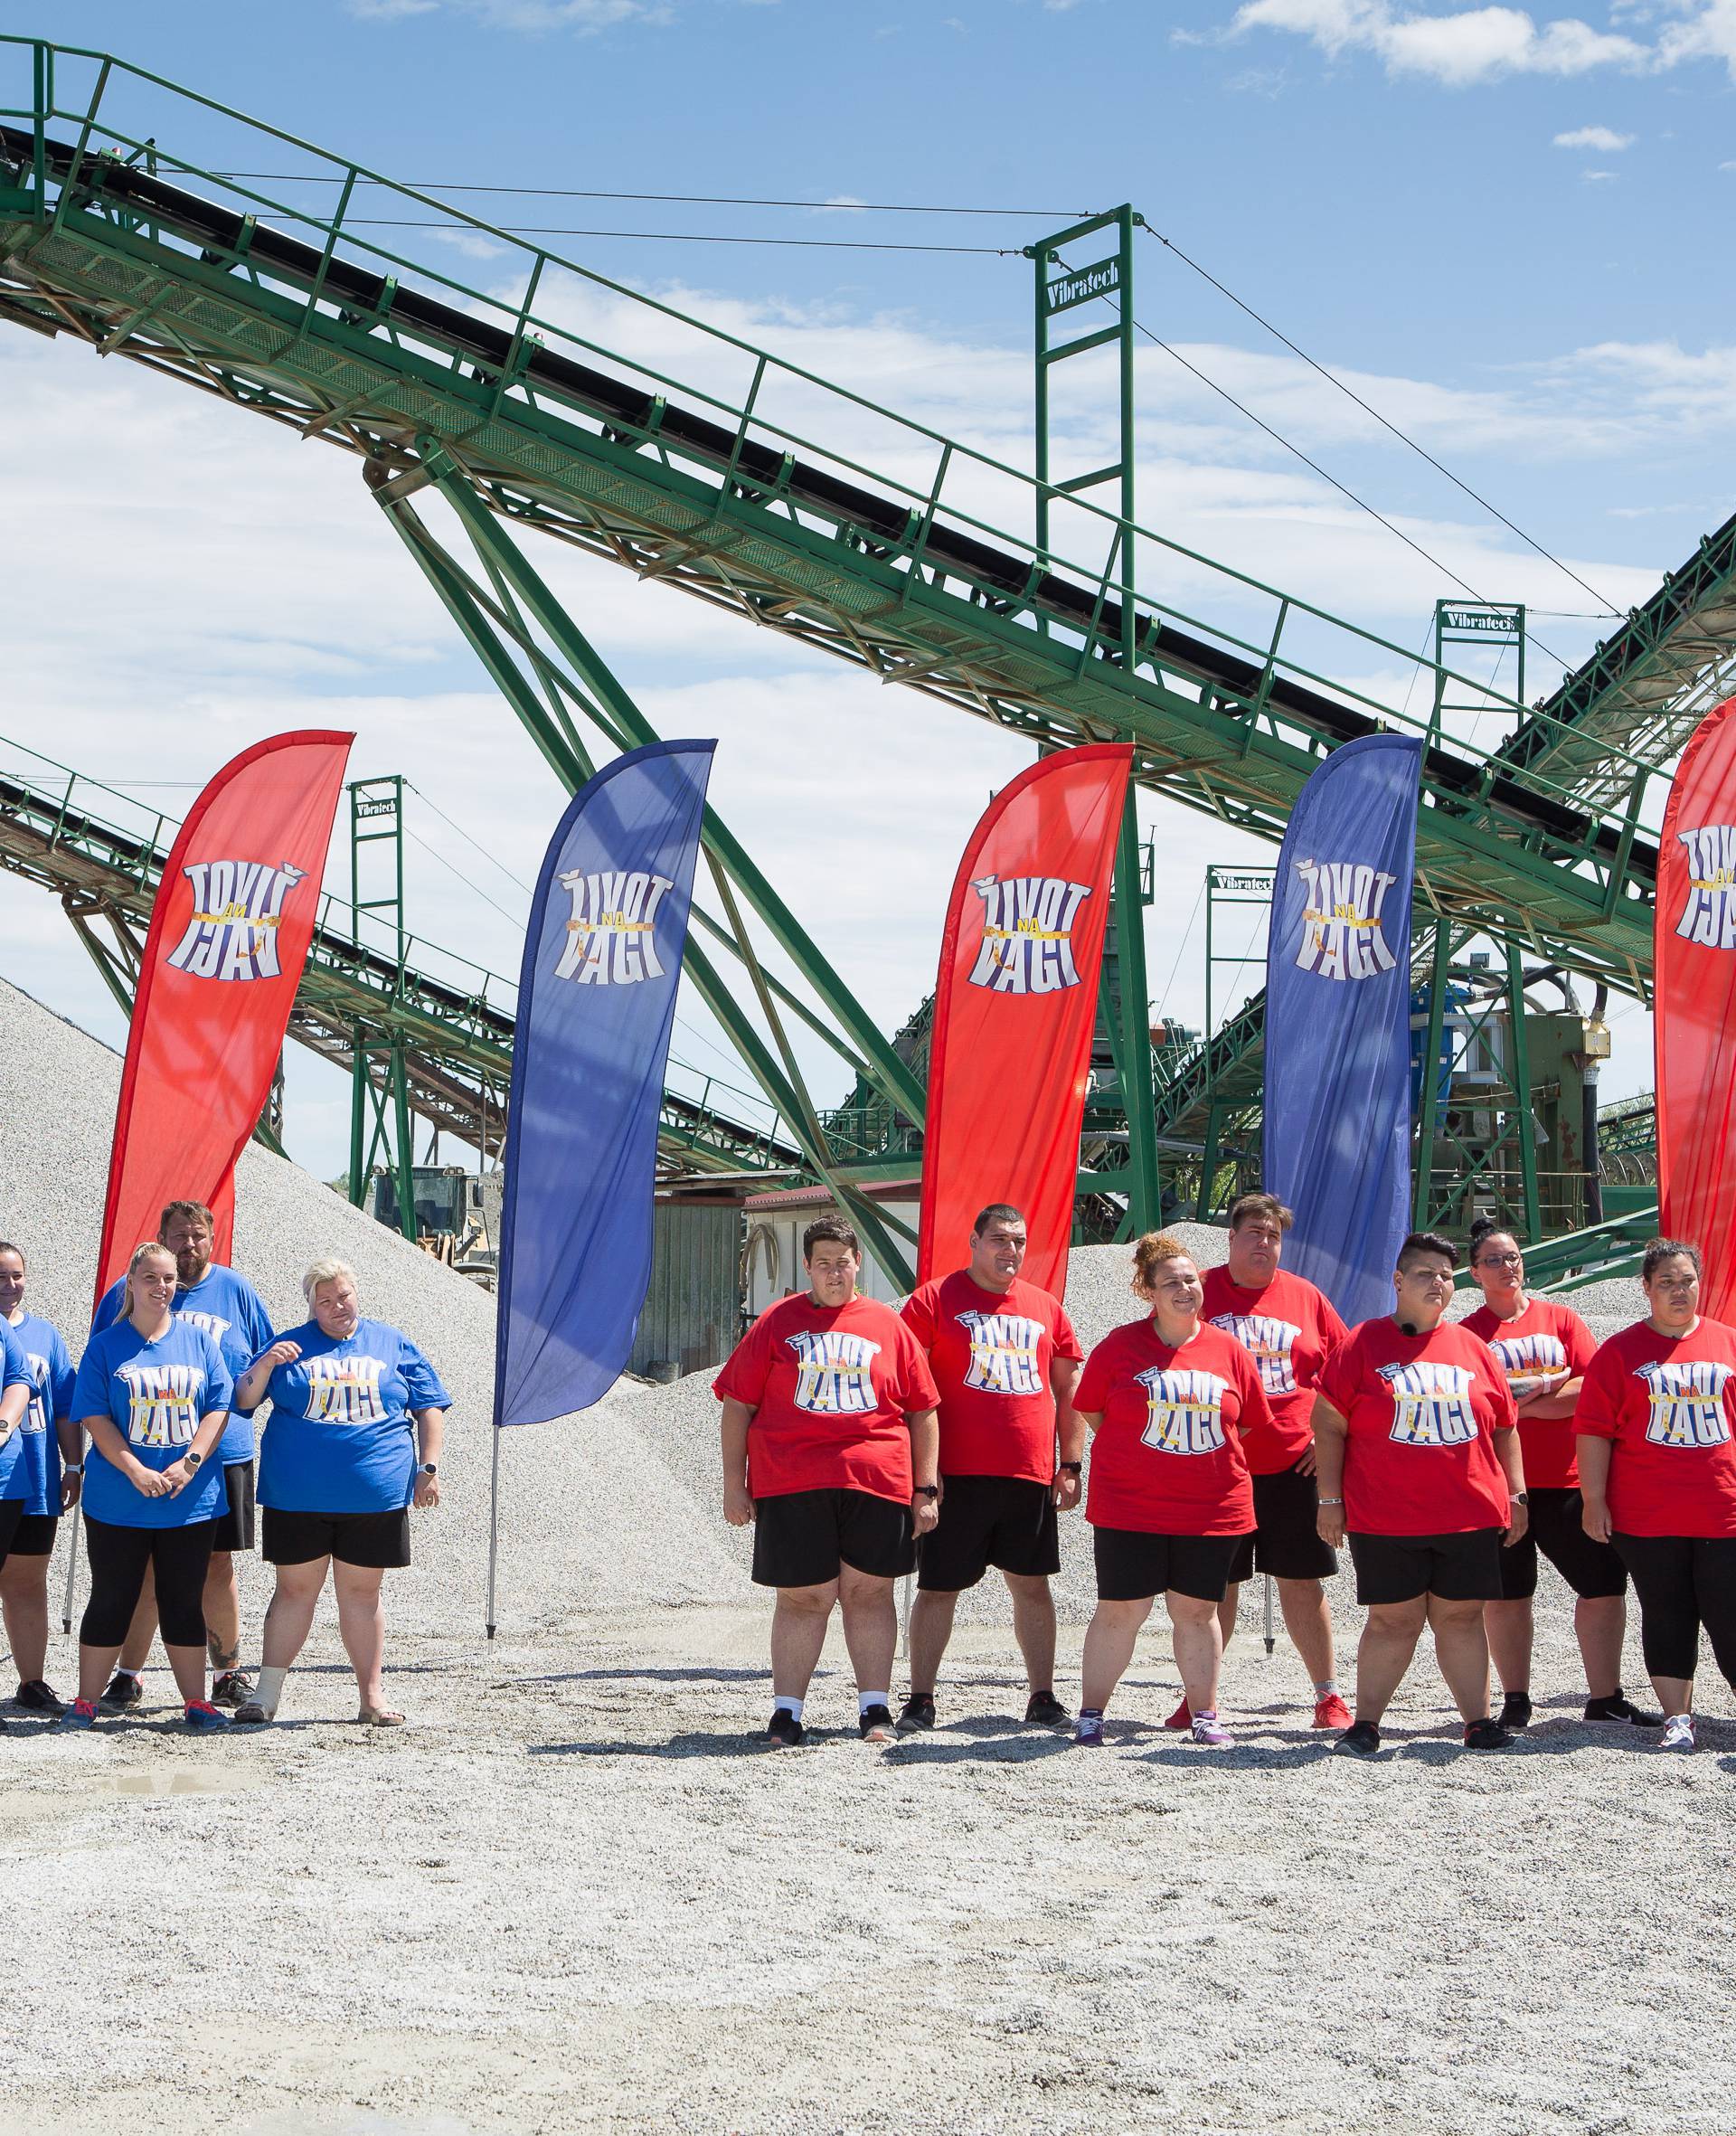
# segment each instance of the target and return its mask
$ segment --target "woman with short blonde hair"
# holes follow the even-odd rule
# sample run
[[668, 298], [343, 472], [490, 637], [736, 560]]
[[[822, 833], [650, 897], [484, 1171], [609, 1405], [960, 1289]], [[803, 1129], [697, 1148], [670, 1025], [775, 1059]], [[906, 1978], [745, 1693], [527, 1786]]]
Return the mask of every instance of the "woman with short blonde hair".
[[384, 1635], [381, 1593], [384, 1571], [410, 1564], [409, 1507], [431, 1508], [440, 1502], [438, 1465], [449, 1396], [426, 1356], [399, 1329], [360, 1315], [357, 1279], [348, 1262], [326, 1255], [311, 1263], [301, 1284], [312, 1318], [264, 1349], [241, 1378], [239, 1397], [250, 1406], [269, 1397], [274, 1405], [262, 1451], [259, 1491], [263, 1514], [262, 1555], [277, 1569], [277, 1586], [264, 1623], [263, 1659], [255, 1699], [237, 1711], [238, 1721], [259, 1725], [274, 1719], [287, 1674], [305, 1643], [329, 1566], [336, 1598], [341, 1635], [356, 1676], [363, 1724], [399, 1726], [405, 1716], [386, 1706], [382, 1678]]

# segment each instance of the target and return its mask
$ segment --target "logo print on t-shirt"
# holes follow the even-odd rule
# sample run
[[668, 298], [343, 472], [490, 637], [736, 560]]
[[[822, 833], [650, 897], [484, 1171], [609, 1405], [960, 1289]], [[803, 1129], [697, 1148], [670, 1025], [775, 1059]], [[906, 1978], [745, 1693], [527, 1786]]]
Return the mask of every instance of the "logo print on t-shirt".
[[190, 1444], [198, 1427], [206, 1377], [202, 1368], [185, 1365], [146, 1365], [133, 1361], [117, 1367], [118, 1375], [127, 1384], [129, 1394], [128, 1438], [131, 1444], [157, 1447]]
[[304, 1361], [308, 1379], [308, 1404], [306, 1413], [307, 1420], [342, 1425], [364, 1425], [384, 1422], [387, 1413], [379, 1384], [385, 1366], [381, 1359], [364, 1356], [343, 1358], [326, 1356]]
[[878, 1407], [872, 1379], [872, 1365], [882, 1346], [861, 1336], [837, 1331], [816, 1332], [803, 1330], [784, 1338], [800, 1361], [794, 1399], [797, 1408], [816, 1414], [870, 1413]]
[[183, 869], [193, 888], [193, 906], [184, 937], [166, 959], [171, 966], [193, 977], [227, 980], [250, 980], [280, 976], [278, 940], [283, 907], [288, 893], [306, 877], [307, 871], [291, 866], [226, 860], [189, 864]]
[[1142, 1435], [1142, 1442], [1165, 1453], [1191, 1455], [1212, 1453], [1225, 1446], [1222, 1405], [1229, 1385], [1223, 1378], [1205, 1371], [1154, 1367], [1137, 1375], [1137, 1382], [1147, 1390], [1147, 1421]]
[[1679, 937], [1705, 947], [1726, 950], [1736, 948], [1736, 826], [1711, 825], [1676, 833], [1684, 849], [1690, 881], [1675, 931]]
[[1262, 1388], [1267, 1394], [1288, 1394], [1297, 1391], [1292, 1358], [1293, 1348], [1303, 1330], [1289, 1323], [1269, 1316], [1226, 1313], [1214, 1317], [1211, 1324], [1229, 1335], [1249, 1352], [1258, 1369]]
[[1080, 907], [1091, 893], [1090, 886], [1054, 877], [1026, 876], [1001, 878], [992, 874], [972, 880], [971, 886], [984, 904], [984, 928], [976, 958], [967, 983], [1014, 995], [1042, 994], [1079, 986], [1080, 978], [1073, 954], [1071, 933]]
[[1382, 934], [1382, 915], [1384, 900], [1397, 877], [1363, 864], [1307, 860], [1293, 863], [1304, 880], [1307, 900], [1296, 963], [1303, 970], [1339, 981], [1363, 980], [1395, 969], [1395, 959]]
[[671, 879], [645, 871], [586, 872], [576, 870], [563, 873], [559, 880], [571, 893], [571, 907], [561, 953], [552, 976], [580, 984], [627, 984], [665, 976], [654, 942], [657, 909], [673, 884]]
[[32, 1377], [33, 1390], [20, 1430], [21, 1433], [38, 1434], [45, 1432], [48, 1423], [46, 1395], [50, 1376], [50, 1360], [33, 1353], [26, 1353], [25, 1360]]
[[1470, 1398], [1476, 1374], [1469, 1368], [1421, 1359], [1410, 1365], [1392, 1364], [1378, 1368], [1392, 1390], [1394, 1412], [1390, 1437], [1400, 1443], [1425, 1447], [1458, 1446], [1477, 1438], [1477, 1426]]
[[1569, 1366], [1567, 1353], [1559, 1337], [1552, 1333], [1538, 1333], [1494, 1339], [1489, 1345], [1507, 1378], [1544, 1376], [1552, 1378], [1567, 1376]]
[[1723, 1391], [1736, 1366], [1712, 1361], [1656, 1362], [1636, 1369], [1636, 1375], [1648, 1385], [1649, 1404], [1646, 1434], [1647, 1443], [1677, 1448], [1707, 1448], [1730, 1442], [1731, 1435], [1722, 1400]]
[[177, 1309], [174, 1316], [188, 1325], [201, 1329], [208, 1335], [214, 1345], [221, 1347], [222, 1337], [228, 1330], [231, 1323], [226, 1318], [210, 1312]]
[[1044, 1328], [1042, 1322], [1023, 1316], [968, 1310], [955, 1316], [970, 1341], [970, 1362], [964, 1386], [1011, 1395], [1040, 1395], [1044, 1392], [1039, 1367], [1039, 1347]]

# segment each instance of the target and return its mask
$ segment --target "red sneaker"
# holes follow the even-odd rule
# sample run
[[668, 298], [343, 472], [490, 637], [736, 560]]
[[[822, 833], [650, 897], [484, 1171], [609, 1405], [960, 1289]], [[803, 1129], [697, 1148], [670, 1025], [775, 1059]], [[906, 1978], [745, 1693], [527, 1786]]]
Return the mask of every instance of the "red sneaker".
[[1165, 1729], [1175, 1732], [1184, 1732], [1191, 1729], [1193, 1718], [1186, 1697], [1185, 1695], [1175, 1710], [1163, 1724]]
[[1344, 1701], [1335, 1692], [1317, 1702], [1314, 1713], [1313, 1725], [1316, 1729], [1342, 1731], [1351, 1727], [1353, 1717]]

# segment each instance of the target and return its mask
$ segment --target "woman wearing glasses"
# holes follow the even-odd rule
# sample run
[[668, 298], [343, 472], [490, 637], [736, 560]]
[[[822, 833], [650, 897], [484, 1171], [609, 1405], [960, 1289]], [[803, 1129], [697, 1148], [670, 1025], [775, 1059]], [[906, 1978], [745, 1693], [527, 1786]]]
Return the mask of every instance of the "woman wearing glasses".
[[1592, 1541], [1613, 1542], [1633, 1580], [1639, 1604], [1643, 1657], [1665, 1715], [1658, 1748], [1691, 1752], [1695, 1748], [1692, 1694], [1703, 1625], [1724, 1678], [1736, 1687], [1736, 1330], [1699, 1314], [1702, 1260], [1693, 1244], [1659, 1238], [1646, 1247], [1642, 1270], [1649, 1317], [1606, 1341], [1590, 1361], [1574, 1422], [1585, 1529]]
[[1565, 1305], [1527, 1292], [1523, 1256], [1514, 1234], [1483, 1217], [1470, 1228], [1470, 1266], [1486, 1300], [1462, 1324], [1490, 1345], [1516, 1404], [1528, 1501], [1528, 1532], [1501, 1555], [1502, 1599], [1487, 1602], [1484, 1614], [1491, 1657], [1505, 1697], [1499, 1719], [1510, 1730], [1530, 1725], [1534, 1597], [1540, 1551], [1575, 1593], [1575, 1631], [1587, 1681], [1586, 1721], [1656, 1726], [1660, 1717], [1637, 1708], [1622, 1693], [1620, 1668], [1627, 1618], [1628, 1572], [1609, 1544], [1594, 1541], [1584, 1531], [1573, 1419], [1583, 1379], [1597, 1346], [1583, 1320]]
[[1369, 1611], [1359, 1649], [1355, 1720], [1334, 1748], [1363, 1758], [1379, 1754], [1383, 1712], [1408, 1670], [1425, 1624], [1432, 1630], [1439, 1668], [1460, 1711], [1467, 1749], [1495, 1749], [1512, 1742], [1511, 1733], [1488, 1715], [1488, 1653], [1482, 1608], [1501, 1594], [1500, 1552], [1526, 1531], [1526, 1505], [1514, 1405], [1504, 1375], [1485, 1342], [1443, 1318], [1452, 1294], [1457, 1248], [1438, 1233], [1416, 1233], [1404, 1239], [1394, 1274], [1395, 1310], [1354, 1328], [1317, 1379], [1315, 1420], [1321, 1538], [1335, 1548], [1348, 1536], [1360, 1602]]

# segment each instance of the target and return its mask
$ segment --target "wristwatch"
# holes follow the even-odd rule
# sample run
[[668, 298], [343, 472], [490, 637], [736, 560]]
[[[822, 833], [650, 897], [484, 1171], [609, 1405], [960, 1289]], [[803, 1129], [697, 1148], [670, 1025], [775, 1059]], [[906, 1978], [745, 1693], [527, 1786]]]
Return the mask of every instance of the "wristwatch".
[[195, 1470], [203, 1465], [204, 1457], [190, 1449], [183, 1458], [189, 1468]]
[[1513, 1503], [1528, 1506], [1528, 1492], [1524, 1490], [1510, 1491], [1510, 1498]]
[[918, 1484], [913, 1487], [912, 1495], [925, 1497], [930, 1499], [937, 1499], [939, 1494], [938, 1484]]
[[83, 1463], [63, 1463], [61, 1471], [62, 1475], [82, 1476], [83, 1471]]
[[431, 1477], [437, 1476], [438, 1471], [436, 1464], [430, 1462], [420, 1465], [418, 1473]]
[[1058, 1472], [1077, 1475], [1082, 1474], [1082, 1461], [1062, 1461], [1058, 1464]]

